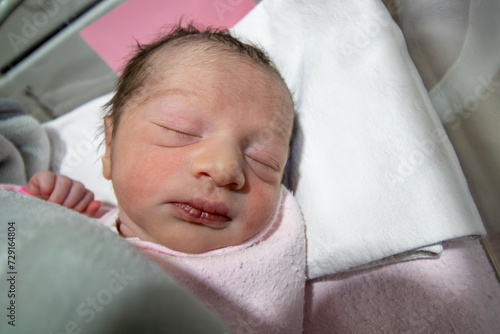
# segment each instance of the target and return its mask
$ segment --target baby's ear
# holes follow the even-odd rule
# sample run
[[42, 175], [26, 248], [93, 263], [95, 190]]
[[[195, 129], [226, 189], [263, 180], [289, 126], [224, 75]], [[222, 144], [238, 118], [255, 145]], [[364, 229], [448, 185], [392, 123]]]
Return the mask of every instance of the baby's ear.
[[104, 124], [105, 146], [105, 153], [102, 158], [103, 172], [104, 179], [111, 180], [111, 147], [113, 128], [113, 122], [111, 118], [105, 116], [104, 120]]

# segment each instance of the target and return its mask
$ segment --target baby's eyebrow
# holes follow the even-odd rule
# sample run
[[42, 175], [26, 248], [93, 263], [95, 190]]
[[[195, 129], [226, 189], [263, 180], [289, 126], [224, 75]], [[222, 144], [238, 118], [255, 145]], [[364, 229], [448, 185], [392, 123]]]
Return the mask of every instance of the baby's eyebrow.
[[179, 97], [183, 98], [190, 97], [200, 98], [200, 95], [195, 92], [187, 89], [177, 88], [173, 88], [169, 89], [156, 89], [146, 93], [144, 96], [140, 97], [138, 102], [141, 104], [146, 103], [157, 100], [163, 98]]
[[277, 149], [288, 148], [289, 144], [287, 136], [283, 131], [276, 127], [267, 127], [262, 129], [255, 133], [251, 141], [260, 147], [270, 149], [276, 150]]
[[169, 88], [171, 89], [167, 89], [159, 90], [157, 94], [155, 95], [164, 96], [180, 95], [183, 96], [193, 96], [197, 97], [201, 96], [194, 91], [188, 89], [180, 88]]
[[273, 136], [280, 138], [279, 139], [284, 141], [287, 146], [289, 144], [290, 136], [292, 135], [293, 129], [288, 129], [290, 128], [286, 125], [286, 121], [277, 119], [270, 123], [274, 126], [269, 126], [261, 131], [265, 134], [260, 134], [265, 137], [266, 133], [269, 138], [271, 132]]

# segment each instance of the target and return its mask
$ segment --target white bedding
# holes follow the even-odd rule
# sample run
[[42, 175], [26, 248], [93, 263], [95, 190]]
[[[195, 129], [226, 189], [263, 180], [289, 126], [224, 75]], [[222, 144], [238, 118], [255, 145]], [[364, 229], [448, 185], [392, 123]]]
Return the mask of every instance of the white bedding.
[[[400, 31], [381, 2], [373, 0], [304, 2], [297, 0], [263, 1], [233, 29], [235, 33], [263, 46], [276, 62], [294, 94], [300, 122], [300, 135], [294, 148], [291, 180], [307, 224], [308, 276], [312, 278], [379, 263], [382, 259], [393, 261], [440, 254], [440, 241], [484, 234], [483, 226], [452, 147], [430, 103], [429, 97], [409, 57]], [[110, 184], [102, 178], [99, 157], [96, 148], [101, 139], [93, 140], [92, 136], [100, 120], [99, 107], [109, 99], [109, 94], [88, 103], [68, 114], [44, 125], [54, 135], [60, 136], [66, 144], [55, 150], [53, 166], [55, 170], [82, 181], [102, 199], [111, 203], [115, 201]]]

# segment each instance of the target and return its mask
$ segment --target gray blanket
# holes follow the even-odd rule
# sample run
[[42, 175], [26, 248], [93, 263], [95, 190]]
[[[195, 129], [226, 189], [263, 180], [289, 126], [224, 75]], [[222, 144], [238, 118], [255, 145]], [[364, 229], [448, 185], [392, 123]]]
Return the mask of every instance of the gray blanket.
[[50, 153], [50, 146], [48, 138], [45, 132], [37, 121], [33, 118], [26, 114], [22, 106], [18, 103], [12, 100], [6, 99], [0, 99], [0, 183], [5, 183], [22, 185], [26, 184], [31, 176], [38, 171], [49, 169]]
[[60, 206], [31, 197], [0, 190], [0, 307], [2, 314], [0, 334], [13, 333], [79, 333], [106, 334], [121, 333], [229, 333], [226, 327], [200, 302], [125, 240], [109, 230], [97, 221]]

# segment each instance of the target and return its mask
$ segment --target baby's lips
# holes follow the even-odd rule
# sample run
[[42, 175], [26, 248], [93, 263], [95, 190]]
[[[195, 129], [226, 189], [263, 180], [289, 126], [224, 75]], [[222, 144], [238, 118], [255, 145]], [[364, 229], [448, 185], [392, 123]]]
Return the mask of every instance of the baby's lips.
[[231, 220], [228, 216], [208, 211], [208, 212], [201, 209], [200, 208], [187, 203], [171, 203], [175, 215], [179, 218], [185, 221], [193, 223], [200, 224], [216, 229], [222, 229], [228, 226]]

